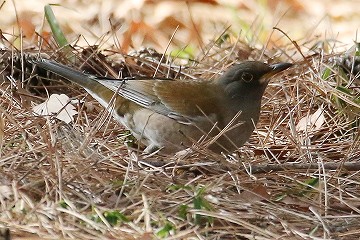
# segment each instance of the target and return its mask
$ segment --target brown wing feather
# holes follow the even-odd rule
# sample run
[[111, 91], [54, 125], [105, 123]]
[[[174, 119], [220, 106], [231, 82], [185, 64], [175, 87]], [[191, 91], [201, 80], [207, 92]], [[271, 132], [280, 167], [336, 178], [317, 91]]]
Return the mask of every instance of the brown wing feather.
[[158, 81], [155, 85], [154, 91], [156, 95], [166, 107], [170, 109], [177, 114], [185, 116], [191, 118], [201, 115], [204, 113], [208, 115], [217, 111], [217, 101], [218, 93], [216, 93], [216, 88], [212, 84], [203, 82], [191, 81], [175, 81], [171, 82], [163, 81]]
[[160, 80], [156, 79], [142, 80], [130, 80], [122, 81], [103, 79], [97, 79], [97, 81], [114, 91], [116, 91], [122, 96], [142, 106], [164, 115], [171, 117], [177, 120], [185, 122], [185, 121], [199, 116], [203, 116], [203, 113], [209, 115], [218, 111], [218, 101], [217, 101], [220, 91], [216, 86], [211, 83], [200, 81]]

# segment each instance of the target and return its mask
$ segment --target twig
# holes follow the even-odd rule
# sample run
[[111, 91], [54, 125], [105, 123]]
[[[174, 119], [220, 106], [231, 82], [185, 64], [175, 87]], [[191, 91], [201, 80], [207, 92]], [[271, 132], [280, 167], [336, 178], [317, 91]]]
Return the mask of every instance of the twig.
[[[318, 169], [320, 164], [316, 163], [285, 163], [283, 164], [264, 165], [252, 166], [251, 168], [251, 172], [252, 174], [257, 173], [266, 173], [276, 171], [296, 170], [307, 169]], [[324, 163], [323, 165], [325, 170], [332, 170], [343, 169], [349, 171], [359, 171], [360, 169], [360, 162], [339, 162], [335, 163]]]

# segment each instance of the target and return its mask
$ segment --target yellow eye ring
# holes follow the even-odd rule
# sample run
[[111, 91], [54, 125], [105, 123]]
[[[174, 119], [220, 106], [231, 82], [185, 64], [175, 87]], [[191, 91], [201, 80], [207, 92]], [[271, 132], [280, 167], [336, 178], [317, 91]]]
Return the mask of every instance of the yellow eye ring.
[[251, 82], [253, 79], [253, 75], [247, 72], [243, 72], [241, 76], [241, 79], [245, 82]]

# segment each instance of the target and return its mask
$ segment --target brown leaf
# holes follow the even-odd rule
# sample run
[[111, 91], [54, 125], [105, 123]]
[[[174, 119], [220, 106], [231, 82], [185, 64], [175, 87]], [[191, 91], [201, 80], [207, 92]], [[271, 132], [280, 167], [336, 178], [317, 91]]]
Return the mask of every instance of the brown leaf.
[[259, 186], [256, 186], [252, 189], [251, 190], [247, 190], [239, 194], [240, 199], [244, 200], [245, 202], [252, 203], [264, 200], [268, 200], [270, 199], [270, 195], [268, 193], [266, 188], [262, 185], [257, 185]]

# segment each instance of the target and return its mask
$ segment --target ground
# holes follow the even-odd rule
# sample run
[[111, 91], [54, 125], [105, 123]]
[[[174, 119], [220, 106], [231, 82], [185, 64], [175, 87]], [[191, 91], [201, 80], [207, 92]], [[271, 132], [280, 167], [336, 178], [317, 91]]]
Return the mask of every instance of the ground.
[[[357, 1], [243, 1], [190, 1], [186, 3], [178, 1], [105, 1], [69, 1], [52, 7], [66, 38], [74, 48], [59, 47], [59, 39], [54, 40], [49, 21], [45, 20], [43, 6], [49, 1], [4, 2], [0, 19], [2, 32], [0, 122], [0, 171], [3, 176], [0, 180], [0, 239], [120, 239], [359, 239], [359, 176], [360, 138], [359, 133], [360, 95], [358, 47], [355, 43], [359, 19]], [[33, 60], [39, 58], [39, 51], [43, 58], [48, 58], [94, 74], [126, 77], [134, 74], [147, 76], [209, 79], [217, 77], [233, 63], [249, 59], [270, 62], [285, 61], [295, 63], [293, 67], [272, 80], [264, 95], [260, 121], [249, 142], [232, 155], [215, 154], [203, 148], [202, 143], [194, 143], [193, 150], [187, 154], [168, 156], [141, 154], [143, 147], [92, 98], [82, 89], [51, 74], [35, 68]], [[71, 99], [72, 110], [77, 112], [66, 122], [54, 114], [45, 116], [34, 113], [34, 106], [44, 103], [51, 94], [64, 94]]]

